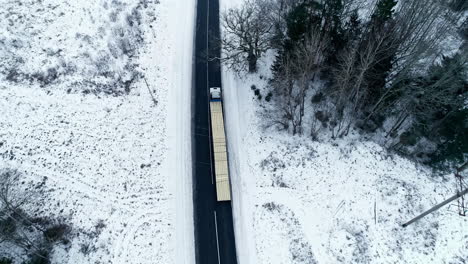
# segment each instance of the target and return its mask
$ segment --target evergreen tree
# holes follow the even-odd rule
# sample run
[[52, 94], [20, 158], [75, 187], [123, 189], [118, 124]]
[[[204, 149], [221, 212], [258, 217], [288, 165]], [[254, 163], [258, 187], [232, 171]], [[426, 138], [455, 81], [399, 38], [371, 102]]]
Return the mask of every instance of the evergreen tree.
[[431, 155], [431, 162], [438, 165], [445, 161], [460, 163], [464, 162], [468, 157], [468, 109], [462, 109], [455, 112], [446, 118], [443, 125], [439, 128], [438, 134], [441, 138], [438, 143], [438, 148], [436, 152]]
[[353, 42], [357, 40], [361, 35], [362, 31], [361, 26], [361, 22], [359, 19], [358, 10], [354, 10], [351, 15], [345, 26], [346, 34], [345, 32], [345, 37], [347, 42]]
[[467, 67], [466, 57], [458, 54], [452, 57], [445, 57], [440, 64], [434, 65], [429, 69], [427, 76], [414, 78], [410, 81], [413, 85], [406, 85], [407, 89], [403, 93], [399, 94], [399, 98], [392, 98], [395, 100], [407, 100], [407, 106], [414, 121], [412, 127], [406, 135], [417, 141], [423, 137], [435, 143], [437, 148], [428, 153], [430, 160], [425, 160], [435, 165], [442, 165], [443, 161], [463, 162], [468, 152], [468, 109], [465, 105], [468, 100], [468, 82], [466, 81]]
[[304, 40], [307, 34], [315, 27], [320, 26], [321, 22], [320, 12], [323, 6], [314, 1], [305, 1], [293, 9], [287, 18], [287, 39], [291, 41], [293, 46], [300, 42]]
[[322, 31], [323, 35], [327, 35], [330, 39], [331, 44], [327, 52], [327, 57], [326, 61], [328, 65], [334, 65], [337, 61], [337, 56], [343, 49], [346, 45], [346, 40], [344, 30], [342, 24], [342, 15], [344, 7], [342, 1], [343, 0], [329, 0], [324, 3], [323, 9], [322, 21], [323, 26]]
[[318, 3], [312, 0], [308, 0], [301, 3], [293, 8], [286, 18], [287, 27], [287, 32], [281, 48], [279, 50], [275, 60], [271, 68], [275, 79], [281, 71], [285, 60], [290, 57], [295, 48], [301, 43], [302, 43], [314, 27], [320, 26], [321, 20], [320, 13], [322, 6]]
[[468, 109], [465, 104], [468, 100], [468, 82], [466, 81], [467, 67], [466, 57], [461, 54], [457, 54], [452, 57], [446, 57], [442, 60], [441, 64], [431, 67], [428, 85], [438, 82], [442, 79], [446, 79], [444, 86], [449, 92], [437, 101], [441, 102], [433, 106], [433, 110], [426, 123], [431, 123], [426, 132], [426, 136], [437, 142], [438, 148], [432, 159], [433, 162], [452, 161], [459, 162], [463, 162], [468, 152]]
[[275, 57], [275, 59], [271, 67], [271, 70], [273, 74], [273, 79], [276, 79], [280, 74], [282, 72], [285, 61], [286, 56], [285, 55], [285, 50], [283, 46], [282, 48], [278, 50], [278, 52]]
[[323, 31], [328, 31], [329, 33], [333, 33], [333, 32], [337, 33], [342, 30], [341, 29], [341, 18], [344, 6], [343, 5], [342, 0], [327, 0], [323, 6], [323, 13], [322, 17], [324, 26]]
[[449, 2], [449, 7], [453, 9], [453, 10], [457, 12], [466, 11], [468, 8], [468, 1], [464, 0], [453, 0]]
[[394, 46], [393, 41], [393, 36], [390, 34], [391, 28], [394, 24], [393, 17], [394, 8], [397, 3], [395, 0], [380, 0], [377, 5], [369, 25], [370, 29], [367, 31], [367, 35], [364, 44], [365, 48], [368, 44], [366, 42], [378, 40], [382, 42], [377, 52], [378, 62], [371, 67], [366, 75], [368, 94], [365, 107], [374, 105], [374, 104], [381, 96], [384, 91], [386, 80], [392, 68], [394, 59], [396, 55], [396, 51], [398, 47]]
[[374, 21], [375, 20], [379, 21], [379, 23], [387, 21], [393, 18], [393, 14], [394, 12], [393, 8], [396, 6], [397, 2], [396, 0], [380, 0], [377, 4], [376, 10], [375, 11], [372, 17]]

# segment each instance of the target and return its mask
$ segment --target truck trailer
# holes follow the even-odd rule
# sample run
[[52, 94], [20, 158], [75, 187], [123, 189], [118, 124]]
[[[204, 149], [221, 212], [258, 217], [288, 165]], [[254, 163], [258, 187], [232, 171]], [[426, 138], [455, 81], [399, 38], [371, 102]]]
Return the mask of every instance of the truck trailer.
[[217, 201], [230, 201], [231, 199], [229, 172], [227, 156], [226, 139], [223, 114], [222, 96], [220, 87], [212, 87], [210, 90], [210, 107], [211, 125], [212, 147], [214, 155], [214, 170], [216, 186]]

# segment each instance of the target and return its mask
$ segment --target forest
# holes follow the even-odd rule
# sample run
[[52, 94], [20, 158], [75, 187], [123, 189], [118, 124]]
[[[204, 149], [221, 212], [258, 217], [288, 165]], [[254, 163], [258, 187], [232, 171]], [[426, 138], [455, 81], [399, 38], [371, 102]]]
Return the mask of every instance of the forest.
[[267, 126], [276, 128], [291, 134], [320, 141], [357, 136], [377, 142], [389, 150], [439, 169], [446, 169], [464, 163], [468, 154], [468, 76], [467, 72], [468, 38], [468, 2], [461, 0], [444, 1], [434, 0], [423, 1], [415, 0], [400, 1], [394, 0], [329, 0], [325, 1], [303, 0], [248, 0], [241, 6], [228, 10], [221, 15], [221, 23], [225, 34], [219, 41], [222, 51], [221, 61], [227, 66], [240, 74], [257, 74], [260, 61], [271, 64], [268, 88], [262, 91], [252, 87], [257, 97], [264, 105]]

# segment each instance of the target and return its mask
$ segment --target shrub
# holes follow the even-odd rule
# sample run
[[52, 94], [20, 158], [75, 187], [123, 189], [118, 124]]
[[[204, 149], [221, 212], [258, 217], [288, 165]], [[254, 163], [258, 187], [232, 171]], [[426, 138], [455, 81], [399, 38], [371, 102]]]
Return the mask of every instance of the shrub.
[[68, 225], [64, 224], [58, 224], [49, 228], [44, 231], [44, 235], [47, 239], [48, 240], [52, 242], [55, 242], [61, 239], [69, 232], [70, 228]]
[[318, 93], [317, 93], [312, 97], [311, 102], [315, 104], [318, 103], [320, 103], [324, 98], [324, 94], [320, 92]]
[[278, 205], [273, 202], [269, 202], [264, 204], [261, 206], [269, 211], [276, 211], [280, 210], [282, 206]]
[[[4, 237], [9, 237], [13, 236], [16, 232], [17, 226], [16, 227], [16, 222], [10, 217], [8, 217], [4, 219], [0, 219], [0, 235]], [[1, 264], [1, 261], [0, 263]]]
[[467, 2], [464, 0], [453, 0], [449, 2], [449, 7], [453, 10], [457, 12], [466, 11], [468, 8], [468, 2]]
[[85, 255], [88, 255], [90, 252], [94, 251], [94, 247], [89, 243], [82, 243], [80, 246], [80, 252]]
[[51, 263], [49, 258], [50, 256], [50, 250], [44, 249], [40, 250], [39, 250], [33, 253], [31, 257], [28, 261], [24, 262], [26, 264], [49, 264]]
[[256, 96], [259, 101], [260, 99], [261, 101], [262, 97], [261, 93], [259, 89], [255, 89], [254, 91], [254, 95]]
[[415, 146], [419, 139], [415, 132], [413, 133], [409, 131], [406, 131], [400, 135], [399, 140], [400, 138], [400, 143], [404, 145], [405, 146]]
[[323, 111], [316, 111], [315, 114], [315, 118], [324, 124], [324, 127], [325, 125], [329, 120], [329, 116]]
[[13, 263], [12, 259], [3, 257], [4, 258], [0, 258], [0, 264], [11, 264]]

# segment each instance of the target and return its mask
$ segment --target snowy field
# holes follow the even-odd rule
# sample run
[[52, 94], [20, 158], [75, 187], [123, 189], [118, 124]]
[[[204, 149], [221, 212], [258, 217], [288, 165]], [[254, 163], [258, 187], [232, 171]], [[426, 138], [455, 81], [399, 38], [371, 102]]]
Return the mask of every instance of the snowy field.
[[[263, 108], [267, 103], [263, 100], [260, 104], [250, 87], [255, 84], [265, 96], [266, 81], [261, 76], [269, 76], [268, 68], [263, 61], [259, 74], [241, 78], [227, 69], [223, 69], [223, 84], [229, 155], [232, 181], [235, 230], [239, 263], [246, 264], [325, 263], [465, 263], [468, 258], [468, 218], [458, 216], [456, 203], [449, 205], [404, 229], [401, 224], [454, 194], [456, 189], [453, 175], [433, 176], [430, 170], [401, 157], [389, 154], [377, 144], [360, 140], [357, 136], [329, 142], [315, 142], [306, 137], [296, 137], [264, 126], [266, 122]], [[222, 0], [222, 6], [226, 8], [241, 1]]]
[[191, 0], [177, 1], [168, 0], [64, 1], [58, 0], [28, 1], [0, 0], [0, 15], [4, 22], [0, 26], [0, 127], [0, 167], [20, 170], [24, 175], [24, 189], [44, 182], [44, 207], [35, 208], [36, 215], [65, 218], [73, 227], [71, 245], [54, 249], [52, 263], [194, 263], [191, 187], [190, 134], [190, 101], [195, 2]]

